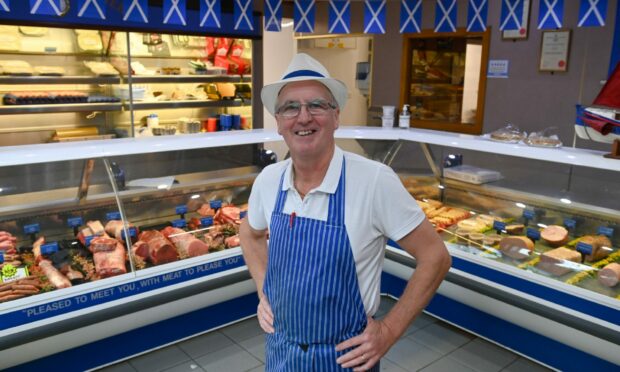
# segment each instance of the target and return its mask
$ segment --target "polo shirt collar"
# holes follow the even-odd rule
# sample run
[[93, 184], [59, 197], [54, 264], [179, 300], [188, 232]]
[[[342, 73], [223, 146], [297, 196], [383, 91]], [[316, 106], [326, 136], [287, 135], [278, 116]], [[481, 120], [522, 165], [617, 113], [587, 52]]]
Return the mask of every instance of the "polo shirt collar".
[[[335, 193], [338, 185], [341, 173], [344, 153], [338, 146], [335, 146], [335, 150], [327, 171], [325, 176], [322, 182], [315, 190], [320, 192], [332, 194]], [[290, 160], [286, 168], [282, 187], [282, 191], [287, 191], [292, 188], [294, 184], [293, 177], [293, 173], [292, 160]]]

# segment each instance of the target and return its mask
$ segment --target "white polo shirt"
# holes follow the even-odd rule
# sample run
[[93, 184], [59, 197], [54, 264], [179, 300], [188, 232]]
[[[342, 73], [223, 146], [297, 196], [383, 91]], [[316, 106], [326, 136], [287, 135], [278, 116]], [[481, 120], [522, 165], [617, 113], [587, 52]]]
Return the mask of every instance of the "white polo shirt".
[[253, 184], [248, 207], [248, 219], [251, 227], [256, 230], [268, 229], [275, 204], [281, 175], [285, 172], [282, 189], [288, 192], [283, 212], [291, 215], [294, 211], [297, 216], [310, 218], [326, 221], [330, 195], [336, 192], [341, 172], [343, 156], [346, 162], [345, 189], [345, 225], [353, 252], [362, 300], [368, 315], [374, 315], [380, 303], [380, 279], [384, 257], [384, 249], [388, 238], [397, 241], [403, 238], [424, 220], [425, 215], [413, 198], [407, 191], [394, 171], [386, 165], [340, 149], [337, 146], [324, 179], [320, 186], [310, 191], [303, 200], [294, 187], [292, 167], [292, 160], [288, 159], [266, 167], [258, 176]]

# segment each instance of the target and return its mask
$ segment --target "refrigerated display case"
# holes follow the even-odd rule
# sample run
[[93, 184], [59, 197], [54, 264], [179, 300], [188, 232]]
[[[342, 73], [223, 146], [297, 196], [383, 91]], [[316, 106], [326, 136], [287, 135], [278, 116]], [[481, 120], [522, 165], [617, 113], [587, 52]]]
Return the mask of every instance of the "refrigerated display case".
[[[28, 285], [37, 288], [37, 294], [17, 292], [27, 287], [9, 288], [16, 294], [28, 295], [0, 303], [0, 367], [26, 370], [61, 362], [69, 369], [86, 369], [105, 365], [218, 327], [255, 314], [256, 292], [238, 247], [226, 247], [226, 232], [212, 237], [209, 216], [220, 201], [243, 210], [254, 177], [273, 157], [264, 149], [283, 139], [274, 131], [256, 130], [239, 132], [0, 148], [0, 230], [15, 236], [17, 252], [30, 256], [30, 267], [38, 265], [30, 248], [41, 235], [59, 246], [42, 248], [39, 261], [49, 260], [61, 273], [69, 257], [71, 268], [88, 276], [82, 262], [91, 258], [95, 273], [68, 288], [52, 289], [34, 268]], [[348, 127], [335, 131], [339, 147], [388, 164], [401, 176], [405, 186], [420, 202], [448, 246], [454, 264], [426, 312], [557, 369], [586, 368], [605, 371], [620, 363], [620, 289], [599, 283], [598, 273], [619, 256], [620, 163], [602, 157], [602, 152], [565, 148], [531, 148], [522, 144], [494, 143], [482, 137], [415, 129]], [[95, 254], [80, 237], [95, 233], [87, 222], [99, 220], [104, 228], [120, 214], [122, 225], [115, 222], [107, 228], [128, 254], [123, 273], [99, 279], [94, 255], [105, 253], [106, 242], [95, 242], [103, 251]], [[398, 298], [415, 267], [415, 260], [393, 243], [388, 241], [381, 291]], [[566, 251], [579, 254], [579, 262], [544, 255], [554, 249], [544, 237], [557, 243], [565, 238], [561, 229], [560, 241], [543, 231], [554, 224], [567, 230]], [[448, 173], [457, 174], [459, 163], [487, 171], [447, 178]], [[502, 245], [502, 241], [526, 241], [517, 236], [529, 236], [534, 246]], [[605, 235], [611, 244], [583, 241], [584, 235]], [[238, 217], [234, 208], [220, 224], [220, 228]], [[176, 248], [177, 258], [166, 262], [169, 247]], [[589, 259], [596, 249], [607, 257]], [[158, 231], [155, 237], [143, 238], [144, 233]], [[495, 180], [481, 176], [493, 173]]]

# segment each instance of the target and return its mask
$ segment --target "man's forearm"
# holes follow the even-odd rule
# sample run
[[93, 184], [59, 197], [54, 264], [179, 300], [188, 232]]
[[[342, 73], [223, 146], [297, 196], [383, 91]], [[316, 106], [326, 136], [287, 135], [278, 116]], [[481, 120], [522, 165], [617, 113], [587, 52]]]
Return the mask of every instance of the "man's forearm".
[[266, 271], [268, 253], [267, 245], [266, 234], [261, 234], [251, 230], [246, 220], [245, 220], [240, 229], [240, 237], [243, 256], [250, 273], [256, 284], [259, 296], [262, 296], [263, 292], [262, 291], [264, 279]]

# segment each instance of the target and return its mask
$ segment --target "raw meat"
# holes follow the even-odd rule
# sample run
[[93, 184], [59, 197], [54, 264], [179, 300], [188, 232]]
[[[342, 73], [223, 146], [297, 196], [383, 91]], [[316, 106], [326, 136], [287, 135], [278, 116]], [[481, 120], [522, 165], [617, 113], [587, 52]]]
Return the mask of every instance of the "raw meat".
[[68, 278], [65, 276], [53, 266], [52, 262], [44, 258], [38, 265], [51, 284], [58, 289], [71, 287], [72, 285]]
[[149, 259], [149, 247], [148, 245], [145, 241], [139, 240], [135, 243], [134, 243], [131, 249], [133, 254], [141, 258], [146, 261], [150, 260]]
[[240, 216], [240, 212], [241, 212], [240, 208], [233, 206], [224, 206], [217, 211], [214, 217], [214, 222], [222, 224], [231, 223], [239, 225], [241, 223]]
[[86, 223], [88, 227], [92, 232], [93, 235], [102, 235], [106, 232], [101, 222], [97, 220], [94, 221], [89, 221]]
[[149, 248], [149, 260], [152, 264], [157, 265], [166, 263], [176, 261], [178, 257], [178, 253], [176, 247], [160, 232], [156, 230], [148, 230], [150, 231], [145, 231], [140, 235], [140, 239], [147, 243]]
[[127, 272], [125, 264], [126, 256], [124, 246], [118, 241], [115, 248], [113, 251], [98, 251], [93, 254], [93, 260], [95, 265], [95, 269], [99, 277], [104, 278], [124, 274]]
[[99, 252], [105, 252], [114, 251], [118, 242], [117, 240], [109, 237], [97, 237], [92, 240], [90, 245], [89, 250], [94, 253]]
[[174, 243], [181, 258], [194, 257], [209, 253], [209, 247], [203, 242], [194, 237], [193, 234], [183, 231], [185, 230], [169, 226], [162, 230], [162, 234], [167, 238]]
[[[115, 238], [120, 240], [124, 240], [123, 237], [124, 225], [123, 221], [117, 220], [110, 220], [105, 226], [105, 231], [111, 236]], [[136, 227], [130, 223], [129, 225], [128, 223], [128, 228], [132, 228], [136, 230], [136, 232], [138, 231]]]
[[240, 242], [239, 235], [233, 235], [235, 236], [231, 236], [225, 239], [225, 243], [226, 247], [231, 248], [236, 247], [240, 245]]

